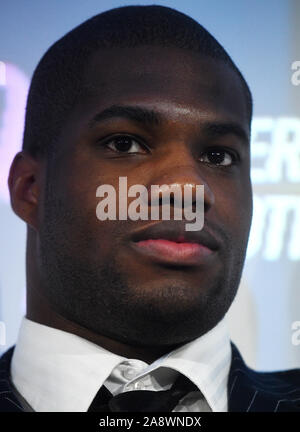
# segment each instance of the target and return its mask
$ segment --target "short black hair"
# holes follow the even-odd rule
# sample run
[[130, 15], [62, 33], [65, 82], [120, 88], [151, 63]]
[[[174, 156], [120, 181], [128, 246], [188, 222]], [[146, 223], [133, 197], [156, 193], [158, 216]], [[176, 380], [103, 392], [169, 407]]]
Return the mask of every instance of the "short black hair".
[[223, 62], [233, 68], [240, 77], [246, 100], [250, 123], [252, 116], [252, 97], [248, 85], [239, 70], [225, 50], [213, 36], [201, 25], [190, 17], [174, 9], [159, 5], [149, 6], [124, 6], [106, 11], [89, 19], [72, 30], [50, 47], [40, 61], [34, 72], [27, 101], [23, 146], [23, 149], [33, 156], [40, 154], [47, 154], [55, 148], [55, 144], [68, 114], [74, 105], [82, 90], [84, 72], [87, 61], [95, 51], [102, 48], [123, 47], [134, 47], [147, 44], [165, 47], [175, 47], [190, 50], [203, 55]]

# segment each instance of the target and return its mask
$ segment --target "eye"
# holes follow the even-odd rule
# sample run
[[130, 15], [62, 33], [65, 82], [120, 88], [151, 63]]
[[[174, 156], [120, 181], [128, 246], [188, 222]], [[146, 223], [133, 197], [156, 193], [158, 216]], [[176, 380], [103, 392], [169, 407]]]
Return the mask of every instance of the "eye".
[[211, 149], [207, 151], [200, 157], [200, 161], [211, 165], [224, 166], [230, 166], [234, 164], [237, 160], [238, 159], [237, 155], [223, 149]]
[[118, 136], [106, 141], [105, 146], [114, 151], [120, 153], [126, 153], [124, 154], [133, 153], [145, 153], [146, 151], [145, 147], [132, 137], [124, 135], [121, 136]]

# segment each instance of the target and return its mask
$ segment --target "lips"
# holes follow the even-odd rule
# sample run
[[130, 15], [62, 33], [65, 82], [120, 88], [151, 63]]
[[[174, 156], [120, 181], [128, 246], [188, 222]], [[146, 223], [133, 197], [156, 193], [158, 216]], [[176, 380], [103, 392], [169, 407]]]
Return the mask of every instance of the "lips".
[[137, 252], [157, 262], [166, 263], [176, 265], [189, 265], [193, 266], [203, 264], [212, 257], [219, 247], [219, 243], [211, 234], [204, 230], [192, 232], [193, 231], [185, 231], [185, 226], [177, 221], [167, 221], [153, 224], [137, 231], [132, 234], [132, 245]]

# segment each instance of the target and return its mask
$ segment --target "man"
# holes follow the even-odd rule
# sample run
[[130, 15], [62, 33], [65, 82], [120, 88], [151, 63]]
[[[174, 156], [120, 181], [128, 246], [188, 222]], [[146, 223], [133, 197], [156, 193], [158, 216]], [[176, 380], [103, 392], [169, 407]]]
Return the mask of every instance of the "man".
[[[28, 98], [23, 149], [14, 159], [9, 178], [12, 208], [27, 223], [27, 311], [22, 323], [17, 343], [1, 359], [0, 408], [5, 411], [300, 411], [300, 374], [299, 370], [271, 373], [259, 373], [249, 369], [230, 340], [225, 326], [224, 317], [236, 294], [242, 271], [252, 215], [252, 200], [249, 145], [252, 108], [251, 94], [243, 77], [221, 45], [201, 26], [189, 17], [172, 9], [160, 6], [131, 6], [111, 10], [87, 21], [65, 36], [48, 50], [35, 71]], [[128, 186], [144, 185], [149, 192], [152, 185], [175, 185], [190, 188], [195, 208], [197, 186], [204, 185], [204, 227], [197, 231], [187, 231], [183, 220], [149, 220], [122, 218], [101, 221], [95, 216], [99, 200], [95, 193], [100, 185], [111, 185], [118, 194], [120, 177], [126, 177]]]

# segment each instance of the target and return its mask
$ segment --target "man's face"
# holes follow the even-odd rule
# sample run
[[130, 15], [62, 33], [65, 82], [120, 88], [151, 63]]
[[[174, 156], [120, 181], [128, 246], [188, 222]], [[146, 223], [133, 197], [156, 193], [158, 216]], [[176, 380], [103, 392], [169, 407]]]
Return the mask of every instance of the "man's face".
[[[252, 212], [252, 199], [250, 178], [249, 123], [245, 96], [238, 75], [224, 64], [184, 50], [144, 46], [145, 47], [103, 50], [92, 57], [87, 66], [84, 91], [67, 119], [57, 145], [58, 150], [49, 166], [43, 207], [40, 216], [40, 270], [44, 294], [59, 313], [81, 326], [120, 341], [135, 345], [169, 345], [187, 342], [210, 330], [226, 313], [236, 293], [243, 265]], [[144, 229], [155, 226], [155, 230], [162, 221], [144, 220], [97, 220], [96, 209], [99, 200], [96, 196], [97, 187], [104, 184], [113, 185], [118, 195], [120, 176], [127, 177], [127, 185], [143, 184], [149, 191], [151, 185], [176, 184], [205, 185], [205, 222], [199, 238], [210, 245], [210, 249], [201, 248], [199, 254], [187, 258], [158, 253], [160, 249], [140, 247], [137, 241], [152, 238]], [[169, 238], [184, 226], [181, 221], [164, 221], [156, 238]], [[100, 113], [114, 106], [131, 107], [125, 111], [120, 108]], [[145, 117], [145, 111], [156, 113]]]

